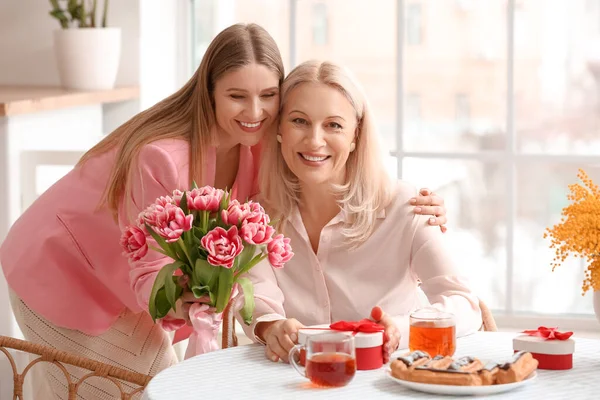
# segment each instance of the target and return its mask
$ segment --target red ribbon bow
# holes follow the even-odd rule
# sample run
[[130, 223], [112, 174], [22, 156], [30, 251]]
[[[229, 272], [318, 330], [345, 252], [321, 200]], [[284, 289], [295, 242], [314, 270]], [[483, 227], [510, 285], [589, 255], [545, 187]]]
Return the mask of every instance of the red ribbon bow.
[[334, 323], [330, 325], [330, 329], [334, 330], [343, 331], [351, 331], [356, 333], [360, 332], [367, 333], [372, 333], [384, 331], [386, 329], [381, 325], [376, 323], [368, 319], [363, 319], [359, 321], [339, 321]]
[[522, 332], [528, 335], [533, 336], [541, 337], [547, 340], [566, 340], [570, 338], [573, 334], [573, 332], [559, 332], [556, 327], [552, 328], [548, 328], [543, 326], [539, 326], [537, 330], [526, 330]]

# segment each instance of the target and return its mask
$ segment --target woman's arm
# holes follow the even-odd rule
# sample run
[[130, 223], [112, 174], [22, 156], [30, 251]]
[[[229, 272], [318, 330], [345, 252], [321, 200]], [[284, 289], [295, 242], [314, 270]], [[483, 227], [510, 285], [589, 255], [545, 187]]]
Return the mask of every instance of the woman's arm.
[[286, 319], [285, 313], [283, 305], [285, 300], [283, 293], [279, 287], [272, 267], [266, 258], [250, 270], [247, 275], [253, 284], [254, 288], [254, 292], [255, 308], [251, 325], [246, 325], [240, 315], [236, 312], [236, 317], [242, 326], [246, 335], [253, 340], [265, 344], [263, 335], [270, 322]]
[[[136, 162], [134, 163], [130, 177], [132, 184], [132, 189], [129, 197], [124, 197], [118, 216], [121, 227], [135, 223], [139, 213], [161, 196], [170, 196], [175, 189], [180, 189], [180, 178], [177, 166], [169, 152], [154, 144], [149, 144], [142, 148]], [[150, 294], [156, 277], [161, 268], [170, 263], [172, 259], [156, 251], [150, 250], [145, 256], [137, 261], [130, 261], [130, 287], [134, 291], [138, 303], [143, 310], [147, 312]], [[179, 326], [183, 325], [186, 321], [176, 321], [165, 317], [163, 326], [174, 329]]]
[[[440, 231], [427, 223], [427, 218], [423, 216], [417, 216], [415, 222], [417, 224], [411, 250], [411, 271], [421, 283], [420, 287], [433, 307], [454, 314], [456, 321], [456, 336], [463, 336], [476, 331], [481, 327], [482, 321], [479, 300], [470, 287], [466, 278], [460, 276], [450, 254], [445, 248], [443, 241], [444, 237]], [[405, 315], [394, 317], [394, 321], [398, 327], [401, 335], [400, 342], [401, 349], [408, 346], [409, 317]]]
[[277, 362], [281, 360], [288, 363], [288, 353], [297, 341], [298, 337], [298, 330], [305, 326], [294, 318], [286, 319], [285, 312], [283, 305], [285, 299], [283, 293], [279, 287], [272, 267], [266, 259], [251, 269], [247, 275], [254, 285], [254, 291], [255, 307], [252, 324], [248, 326], [244, 324], [241, 316], [237, 312], [236, 317], [242, 326], [247, 336], [256, 342], [264, 344], [266, 357], [272, 361]]

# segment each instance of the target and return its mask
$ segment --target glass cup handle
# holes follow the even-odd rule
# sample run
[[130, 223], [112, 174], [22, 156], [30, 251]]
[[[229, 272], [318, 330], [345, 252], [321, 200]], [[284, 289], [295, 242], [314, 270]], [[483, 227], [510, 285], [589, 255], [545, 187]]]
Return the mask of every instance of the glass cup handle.
[[299, 364], [300, 356], [300, 350], [304, 348], [304, 345], [300, 344], [298, 344], [291, 348], [289, 354], [289, 360], [291, 364], [294, 368], [301, 376], [306, 377], [306, 371], [304, 367], [303, 367]]

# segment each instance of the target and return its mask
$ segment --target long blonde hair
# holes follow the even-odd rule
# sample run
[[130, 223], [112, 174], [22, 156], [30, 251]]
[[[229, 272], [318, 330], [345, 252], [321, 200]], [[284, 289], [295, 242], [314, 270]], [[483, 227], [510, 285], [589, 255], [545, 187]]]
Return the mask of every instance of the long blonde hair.
[[203, 181], [203, 165], [208, 147], [216, 144], [216, 121], [213, 92], [216, 83], [224, 74], [251, 63], [257, 63], [274, 71], [279, 77], [279, 84], [283, 83], [284, 69], [279, 50], [275, 42], [265, 29], [255, 24], [235, 24], [220, 32], [209, 45], [199, 67], [186, 84], [175, 93], [146, 110], [136, 115], [115, 130], [86, 153], [79, 162], [78, 166], [98, 155], [117, 148], [115, 164], [111, 171], [102, 199], [99, 206], [106, 204], [115, 215], [124, 196], [128, 196], [131, 190], [131, 182], [130, 175], [131, 167], [142, 147], [157, 140], [179, 138], [189, 141], [189, 176], [199, 184]]
[[[391, 183], [382, 161], [374, 121], [366, 98], [358, 84], [347, 70], [331, 62], [307, 61], [296, 67], [287, 77], [282, 86], [280, 112], [284, 107], [288, 97], [294, 88], [306, 83], [320, 83], [340, 91], [354, 107], [357, 119], [356, 146], [346, 162], [346, 182], [342, 185], [332, 185], [332, 190], [349, 223], [343, 229], [343, 235], [352, 248], [359, 246], [372, 234], [377, 216], [391, 201]], [[278, 219], [283, 223], [285, 216], [299, 200], [300, 185], [298, 179], [288, 167], [283, 158], [280, 146], [274, 134], [265, 140], [259, 179], [261, 201], [273, 218]]]

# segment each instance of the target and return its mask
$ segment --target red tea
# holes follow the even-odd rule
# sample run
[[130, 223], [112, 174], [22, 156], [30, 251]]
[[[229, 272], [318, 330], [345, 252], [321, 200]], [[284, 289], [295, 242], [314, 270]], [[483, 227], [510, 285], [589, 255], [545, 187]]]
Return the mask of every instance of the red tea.
[[339, 387], [344, 386], [352, 380], [356, 371], [356, 360], [348, 354], [340, 353], [316, 353], [307, 361], [306, 370], [306, 376], [315, 384], [321, 386], [334, 386]]
[[455, 326], [447, 326], [441, 327], [437, 326], [432, 322], [422, 321], [420, 322], [415, 322], [410, 326], [409, 339], [409, 348], [411, 352], [418, 350], [425, 351], [433, 357], [437, 355], [447, 356], [451, 356], [455, 353], [456, 345]]

